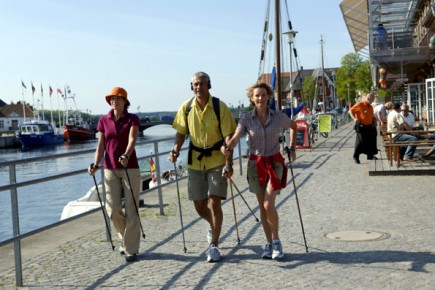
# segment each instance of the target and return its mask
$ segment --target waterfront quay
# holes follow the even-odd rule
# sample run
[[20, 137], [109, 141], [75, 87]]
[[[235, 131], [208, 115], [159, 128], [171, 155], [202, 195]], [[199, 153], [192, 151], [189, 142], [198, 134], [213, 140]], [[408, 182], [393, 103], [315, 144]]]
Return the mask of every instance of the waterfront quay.
[[[159, 215], [157, 195], [149, 193], [144, 196], [145, 206], [140, 208], [141, 220], [147, 237], [142, 241], [137, 262], [128, 263], [116, 252], [120, 242], [115, 239], [115, 252], [106, 238], [104, 219], [99, 212], [24, 239], [22, 245], [24, 289], [98, 289], [103, 288], [128, 289], [435, 289], [435, 213], [434, 176], [369, 176], [370, 163], [361, 155], [361, 165], [355, 164], [352, 159], [355, 136], [350, 123], [332, 132], [328, 139], [320, 138], [312, 150], [297, 150], [297, 159], [292, 166], [308, 249], [306, 253], [290, 170], [288, 186], [276, 200], [280, 218], [280, 236], [286, 254], [281, 261], [260, 259], [265, 240], [261, 224], [257, 222], [236, 189], [234, 189], [238, 228], [235, 224], [231, 198], [223, 202], [224, 219], [220, 247], [224, 256], [219, 263], [207, 263], [205, 252], [207, 248], [207, 224], [197, 216], [191, 202], [187, 201], [186, 179], [179, 183], [187, 253], [183, 251], [183, 241], [178, 209], [177, 190], [175, 184], [164, 187], [165, 216]], [[0, 289], [14, 289], [15, 275], [12, 244], [0, 247]], [[258, 218], [259, 214], [255, 196], [247, 191], [246, 171], [241, 175], [236, 165], [233, 180]], [[241, 239], [238, 244], [237, 231]]]

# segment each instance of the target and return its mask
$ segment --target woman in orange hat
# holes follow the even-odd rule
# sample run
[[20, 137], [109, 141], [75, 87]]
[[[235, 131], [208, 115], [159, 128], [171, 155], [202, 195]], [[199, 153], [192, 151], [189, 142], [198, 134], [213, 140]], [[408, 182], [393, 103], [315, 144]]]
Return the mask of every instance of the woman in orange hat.
[[[139, 249], [140, 237], [140, 223], [139, 216], [137, 211], [139, 198], [140, 180], [140, 173], [135, 148], [140, 122], [139, 117], [128, 112], [129, 102], [126, 90], [120, 87], [115, 87], [105, 98], [111, 109], [108, 114], [100, 118], [97, 126], [98, 136], [98, 143], [95, 154], [94, 163], [89, 168], [89, 174], [94, 175], [104, 156], [104, 179], [106, 191], [106, 209], [122, 242], [119, 250], [120, 254], [124, 255], [127, 262], [136, 260]], [[121, 193], [124, 192], [125, 202], [125, 211], [122, 210]]]

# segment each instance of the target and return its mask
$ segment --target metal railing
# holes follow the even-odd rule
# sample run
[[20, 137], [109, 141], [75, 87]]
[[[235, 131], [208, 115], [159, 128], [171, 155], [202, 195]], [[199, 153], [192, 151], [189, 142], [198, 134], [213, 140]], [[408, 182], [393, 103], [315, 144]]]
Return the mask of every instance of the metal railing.
[[[17, 189], [54, 180], [82, 174], [88, 174], [87, 169], [82, 169], [40, 178], [33, 179], [21, 182], [17, 182], [17, 165], [21, 165], [25, 164], [88, 154], [94, 153], [96, 149], [87, 149], [73, 152], [56, 154], [55, 155], [0, 162], [0, 168], [4, 167], [8, 168], [9, 176], [9, 185], [0, 186], [0, 193], [4, 191], [10, 191], [13, 237], [9, 239], [0, 242], [0, 247], [14, 242], [15, 273], [16, 275], [16, 287], [23, 287], [22, 275], [21, 240], [25, 238], [68, 222], [75, 220], [93, 213], [99, 211], [99, 207], [80, 214], [67, 219], [56, 222], [36, 229], [23, 234], [20, 233], [18, 203], [18, 193]], [[159, 143], [166, 141], [173, 141], [173, 137], [164, 138], [140, 142], [136, 143], [136, 149], [149, 144], [153, 144], [154, 152], [143, 156], [138, 156], [138, 160], [154, 158], [157, 173], [161, 172], [160, 156], [168, 156], [171, 150], [166, 150], [160, 151]], [[163, 187], [175, 182], [174, 180], [163, 183], [160, 174], [157, 174], [157, 186], [140, 192], [140, 195], [156, 190], [158, 191], [158, 195], [160, 214], [164, 215]], [[243, 174], [241, 154], [241, 146], [239, 141], [238, 148], [238, 156], [233, 159], [239, 161], [240, 174]], [[181, 151], [187, 151], [189, 142], [185, 142]], [[105, 198], [105, 188], [103, 182], [103, 198]], [[101, 178], [105, 173], [100, 168]], [[178, 178], [181, 180], [187, 178], [187, 176], [183, 176]], [[108, 231], [106, 234], [109, 235]]]

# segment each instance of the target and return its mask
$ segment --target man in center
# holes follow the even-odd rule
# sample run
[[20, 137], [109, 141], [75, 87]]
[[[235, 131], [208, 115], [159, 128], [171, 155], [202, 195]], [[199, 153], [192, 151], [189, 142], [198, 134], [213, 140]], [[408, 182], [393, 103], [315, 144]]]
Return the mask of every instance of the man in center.
[[170, 161], [175, 162], [188, 133], [190, 141], [187, 162], [189, 176], [188, 183], [188, 198], [193, 201], [197, 213], [210, 224], [210, 229], [207, 236], [209, 244], [207, 255], [207, 262], [216, 262], [220, 260], [221, 253], [218, 247], [223, 218], [221, 200], [227, 198], [227, 176], [231, 177], [233, 171], [232, 166], [232, 154], [225, 156], [220, 152], [221, 146], [230, 139], [236, 128], [236, 123], [228, 107], [220, 100], [211, 96], [209, 91], [211, 87], [210, 77], [204, 71], [193, 74], [191, 85], [194, 96], [183, 103], [177, 113], [173, 123], [173, 128], [177, 131], [173, 149], [169, 156]]

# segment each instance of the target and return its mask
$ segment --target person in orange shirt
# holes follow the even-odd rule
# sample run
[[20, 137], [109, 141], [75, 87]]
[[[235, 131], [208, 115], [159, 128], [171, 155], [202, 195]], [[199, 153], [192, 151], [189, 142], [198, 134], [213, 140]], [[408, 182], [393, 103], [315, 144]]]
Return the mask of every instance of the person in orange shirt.
[[355, 124], [356, 137], [355, 148], [353, 158], [354, 162], [360, 165], [359, 154], [366, 154], [368, 160], [372, 160], [377, 153], [376, 138], [376, 120], [374, 117], [374, 110], [372, 104], [375, 98], [374, 94], [370, 93], [359, 102], [354, 105], [349, 111], [350, 117], [354, 120]]

